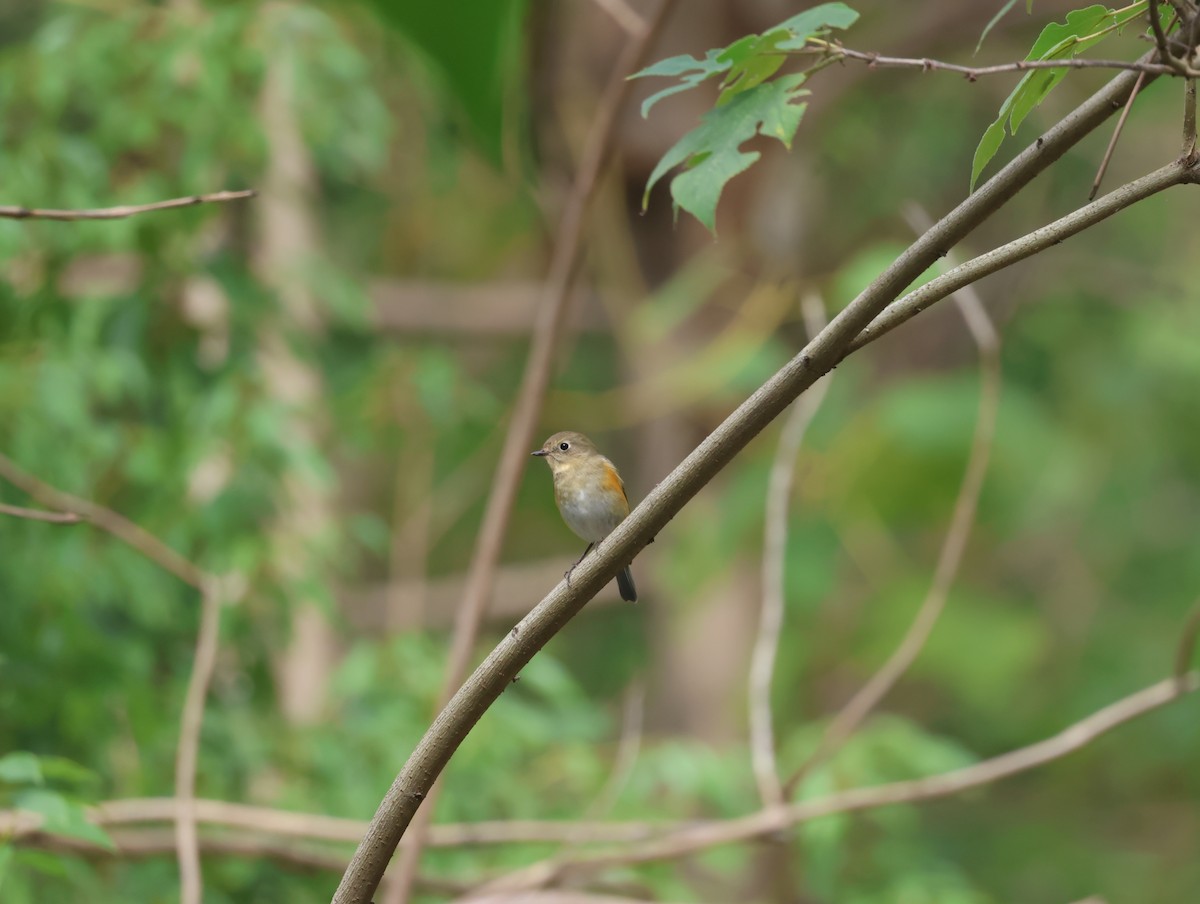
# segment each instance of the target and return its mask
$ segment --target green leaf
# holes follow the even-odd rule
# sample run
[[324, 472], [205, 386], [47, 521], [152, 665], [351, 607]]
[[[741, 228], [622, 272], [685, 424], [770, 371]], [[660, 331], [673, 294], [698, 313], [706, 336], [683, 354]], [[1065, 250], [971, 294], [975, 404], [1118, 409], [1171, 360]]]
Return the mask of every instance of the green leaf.
[[1004, 140], [1004, 119], [1007, 111], [1002, 106], [1002, 115], [986, 129], [975, 151], [973, 158], [970, 186], [973, 190], [982, 171], [998, 150]]
[[17, 796], [15, 803], [18, 809], [42, 815], [43, 821], [42, 830], [48, 833], [87, 841], [115, 851], [115, 845], [106, 833], [88, 820], [83, 807], [58, 793], [43, 789], [31, 789]]
[[33, 753], [18, 751], [0, 757], [0, 782], [16, 785], [41, 785], [44, 781], [40, 761]]
[[[982, 44], [990, 32], [995, 26], [1012, 8], [1015, 4], [1017, 0], [1007, 0], [998, 12], [987, 23], [980, 36], [975, 47], [974, 54], [978, 54]], [[1027, 13], [1031, 12], [1033, 0], [1026, 0]]]
[[739, 147], [757, 134], [774, 138], [789, 148], [807, 104], [797, 102], [799, 98], [810, 93], [800, 87], [807, 78], [803, 73], [787, 76], [752, 88], [736, 96], [732, 101], [707, 113], [698, 127], [685, 135], [664, 155], [649, 178], [643, 200], [643, 207], [647, 206], [651, 190], [667, 171], [682, 163], [687, 168], [671, 182], [671, 191], [676, 207], [686, 210], [715, 232], [715, 209], [724, 186], [732, 177], [744, 171], [760, 157], [759, 152], [743, 152]]
[[859, 15], [855, 10], [843, 3], [835, 2], [821, 5], [793, 16], [779, 25], [778, 28], [788, 30], [793, 35], [789, 40], [779, 45], [780, 50], [801, 49], [809, 39], [825, 32], [830, 28], [846, 29], [857, 21]]
[[[1144, 2], [1118, 10], [1111, 10], [1099, 4], [1068, 12], [1065, 23], [1051, 23], [1044, 28], [1026, 57], [1027, 61], [1065, 59], [1072, 58], [1116, 32], [1120, 26], [1139, 17], [1146, 7]], [[1068, 69], [1039, 69], [1026, 74], [1002, 104], [998, 117], [986, 130], [974, 155], [970, 188], [974, 189], [979, 175], [998, 150], [1002, 141], [1004, 125], [1007, 120], [1010, 134], [1014, 135], [1026, 116], [1044, 100], [1049, 93], [1066, 76]], [[1122, 14], [1126, 17], [1120, 20], [1117, 14]]]
[[787, 58], [787, 51], [802, 49], [809, 39], [824, 33], [831, 28], [845, 28], [857, 21], [858, 13], [844, 3], [836, 2], [820, 5], [790, 18], [761, 34], [748, 35], [722, 48], [710, 49], [702, 59], [689, 55], [672, 57], [661, 61], [629, 77], [638, 78], [649, 76], [679, 77], [681, 81], [648, 97], [642, 104], [642, 114], [645, 118], [653, 106], [665, 97], [693, 88], [710, 78], [726, 72], [717, 106], [730, 102], [734, 97], [763, 83], [777, 72]]
[[717, 100], [717, 106], [726, 103], [738, 94], [764, 82], [778, 71], [786, 59], [786, 55], [774, 52], [780, 42], [789, 36], [788, 32], [777, 29], [762, 36], [752, 35], [737, 41], [720, 54], [718, 61], [731, 61], [729, 73], [722, 83], [722, 91]]
[[727, 71], [732, 67], [732, 61], [727, 60], [723, 62], [717, 59], [724, 53], [724, 49], [711, 49], [702, 60], [690, 55], [685, 55], [668, 58], [634, 74], [630, 78], [639, 78], [649, 76], [681, 76], [681, 82], [653, 94], [644, 101], [641, 108], [643, 118], [647, 117], [650, 109], [661, 99], [692, 88], [711, 77]]
[[96, 773], [74, 761], [63, 757], [53, 756], [41, 756], [39, 762], [42, 774], [47, 781], [75, 785], [83, 785], [98, 782], [98, 777]]
[[394, 26], [420, 51], [422, 56], [442, 77], [441, 81], [469, 120], [476, 138], [495, 163], [501, 162], [505, 131], [514, 122], [513, 100], [526, 96], [523, 85], [526, 31], [523, 27], [527, 11], [527, 0], [463, 0], [446, 4], [437, 0], [406, 0], [398, 3], [387, 0], [367, 0], [381, 18]]

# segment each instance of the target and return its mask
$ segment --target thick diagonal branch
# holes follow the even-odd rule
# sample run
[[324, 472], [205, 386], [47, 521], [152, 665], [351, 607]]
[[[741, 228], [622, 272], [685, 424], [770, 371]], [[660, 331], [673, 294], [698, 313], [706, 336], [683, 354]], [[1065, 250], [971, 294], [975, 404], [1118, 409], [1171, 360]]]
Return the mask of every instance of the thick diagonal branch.
[[466, 735], [524, 666], [575, 614], [768, 424], [805, 390], [843, 359], [857, 336], [923, 271], [1123, 105], [1138, 76], [1123, 72], [1047, 132], [909, 247], [815, 338], [738, 408], [666, 477], [610, 536], [573, 572], [571, 587], [561, 583], [508, 634], [460, 688], [422, 738], [383, 799], [333, 899], [336, 904], [367, 904], [372, 898], [387, 863], [426, 794]]

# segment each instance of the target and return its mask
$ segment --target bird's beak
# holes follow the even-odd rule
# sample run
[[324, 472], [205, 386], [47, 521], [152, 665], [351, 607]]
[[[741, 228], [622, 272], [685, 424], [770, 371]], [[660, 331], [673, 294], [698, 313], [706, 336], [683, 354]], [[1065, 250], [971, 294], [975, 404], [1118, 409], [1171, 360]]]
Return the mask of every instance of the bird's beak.
[[531, 456], [542, 457], [546, 457], [549, 453], [544, 450], [538, 450], [531, 453]]

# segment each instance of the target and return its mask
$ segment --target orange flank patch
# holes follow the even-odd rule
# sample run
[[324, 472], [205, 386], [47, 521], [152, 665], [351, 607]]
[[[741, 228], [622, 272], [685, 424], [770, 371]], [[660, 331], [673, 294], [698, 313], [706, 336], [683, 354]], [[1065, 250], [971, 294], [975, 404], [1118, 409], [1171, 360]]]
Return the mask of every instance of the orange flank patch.
[[629, 510], [628, 501], [621, 478], [615, 468], [607, 462], [603, 462], [604, 474], [604, 484], [606, 489], [618, 492], [624, 504], [625, 513], [627, 516]]

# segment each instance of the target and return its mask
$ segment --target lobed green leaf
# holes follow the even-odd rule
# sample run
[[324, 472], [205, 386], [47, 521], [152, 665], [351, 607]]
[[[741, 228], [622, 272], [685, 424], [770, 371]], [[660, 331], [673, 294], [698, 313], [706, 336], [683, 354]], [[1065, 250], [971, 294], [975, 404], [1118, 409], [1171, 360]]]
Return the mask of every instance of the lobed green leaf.
[[762, 33], [748, 35], [722, 48], [710, 49], [702, 59], [689, 55], [676, 56], [658, 62], [634, 74], [630, 78], [653, 76], [680, 78], [680, 82], [650, 96], [642, 104], [641, 112], [645, 118], [653, 106], [666, 97], [688, 90], [717, 75], [725, 74], [717, 106], [726, 104], [739, 94], [757, 87], [775, 74], [786, 60], [787, 52], [802, 49], [807, 41], [834, 28], [847, 28], [857, 20], [859, 14], [843, 2], [824, 3], [801, 13]]
[[807, 75], [798, 73], [756, 86], [739, 94], [729, 102], [707, 113], [698, 127], [685, 135], [663, 156], [649, 178], [643, 200], [645, 208], [654, 185], [671, 169], [683, 163], [687, 170], [673, 180], [671, 190], [676, 207], [685, 209], [715, 232], [715, 209], [724, 186], [732, 178], [752, 165], [761, 156], [756, 152], [741, 151], [741, 145], [758, 134], [776, 139], [789, 148], [807, 105], [796, 101], [810, 92], [802, 88]]

